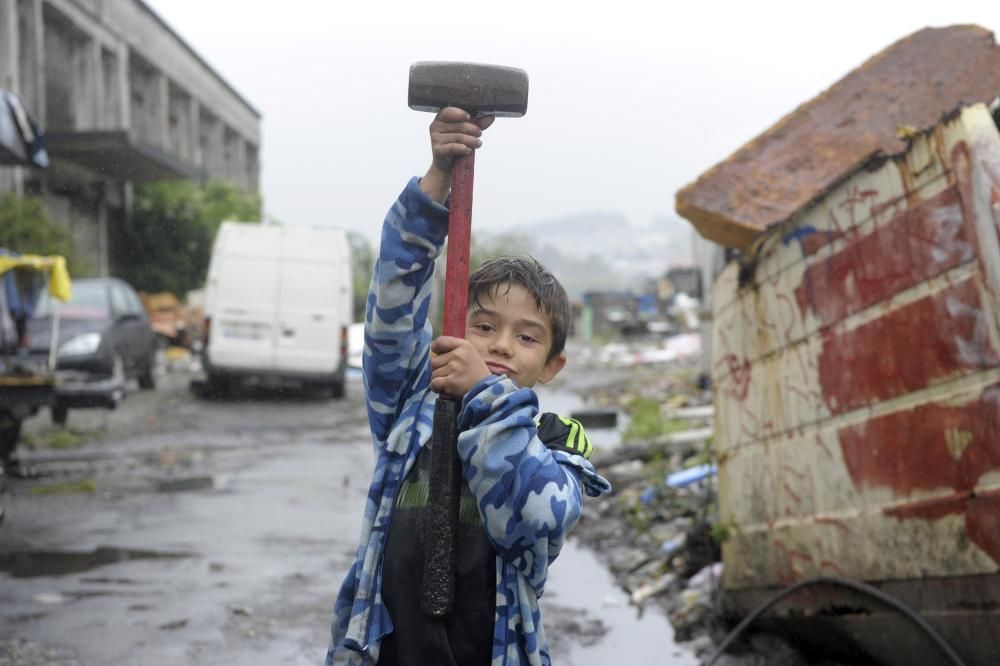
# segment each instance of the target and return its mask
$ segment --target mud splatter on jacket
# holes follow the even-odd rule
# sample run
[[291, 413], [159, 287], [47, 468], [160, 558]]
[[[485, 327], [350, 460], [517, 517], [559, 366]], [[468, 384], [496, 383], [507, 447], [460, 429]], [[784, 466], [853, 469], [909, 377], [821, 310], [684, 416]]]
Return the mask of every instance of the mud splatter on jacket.
[[[367, 303], [363, 365], [368, 413], [377, 462], [367, 497], [358, 553], [337, 597], [326, 664], [372, 665], [377, 662], [381, 639], [394, 628], [381, 598], [381, 562], [387, 531], [402, 482], [431, 433], [435, 394], [429, 390], [431, 328], [428, 318], [434, 263], [447, 234], [447, 209], [425, 195], [413, 177], [387, 215]], [[489, 538], [496, 550], [496, 606], [492, 666], [550, 665], [538, 601], [544, 589], [548, 568], [560, 551], [566, 535], [581, 514], [582, 490], [593, 497], [610, 491], [610, 486], [584, 457], [567, 450], [550, 450], [538, 440], [535, 421], [538, 410], [536, 394], [505, 377], [489, 377], [470, 390], [463, 400], [460, 416], [459, 455]]]

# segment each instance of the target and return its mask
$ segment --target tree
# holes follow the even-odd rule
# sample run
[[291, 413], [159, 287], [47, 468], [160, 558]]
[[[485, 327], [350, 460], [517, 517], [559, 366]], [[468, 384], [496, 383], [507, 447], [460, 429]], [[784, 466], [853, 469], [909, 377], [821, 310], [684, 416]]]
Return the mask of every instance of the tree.
[[168, 291], [181, 296], [204, 283], [215, 235], [224, 220], [260, 221], [260, 199], [256, 194], [246, 193], [227, 183], [210, 183], [204, 186], [187, 181], [161, 181], [142, 185], [136, 189], [131, 217], [125, 221], [120, 234], [114, 240], [115, 272], [140, 290], [148, 292]]
[[259, 195], [243, 191], [226, 182], [209, 182], [201, 190], [203, 209], [203, 221], [210, 226], [213, 238], [219, 226], [223, 221], [232, 220], [255, 222], [261, 222], [261, 201]]
[[75, 255], [72, 240], [68, 231], [51, 220], [45, 211], [40, 197], [19, 197], [13, 194], [1, 194], [0, 199], [0, 247], [22, 254], [61, 255], [66, 258], [71, 275], [88, 273], [87, 267], [82, 265]]
[[353, 321], [360, 322], [364, 320], [367, 300], [367, 295], [374, 265], [374, 255], [371, 245], [363, 235], [355, 231], [348, 231], [348, 239], [350, 244], [352, 257], [353, 313]]

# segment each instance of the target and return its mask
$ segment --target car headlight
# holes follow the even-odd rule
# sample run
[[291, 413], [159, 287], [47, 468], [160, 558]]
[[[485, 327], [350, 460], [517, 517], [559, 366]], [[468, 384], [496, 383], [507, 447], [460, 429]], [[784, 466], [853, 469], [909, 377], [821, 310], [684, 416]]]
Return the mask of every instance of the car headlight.
[[98, 333], [88, 333], [74, 337], [60, 345], [58, 352], [59, 356], [75, 356], [91, 354], [95, 353], [99, 347], [101, 340], [101, 335]]

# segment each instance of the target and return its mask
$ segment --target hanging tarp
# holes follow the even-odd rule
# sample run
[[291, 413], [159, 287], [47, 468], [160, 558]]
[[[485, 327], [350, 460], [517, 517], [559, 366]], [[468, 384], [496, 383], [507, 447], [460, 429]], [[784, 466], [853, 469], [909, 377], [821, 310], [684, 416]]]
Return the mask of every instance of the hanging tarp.
[[64, 257], [57, 255], [48, 256], [28, 255], [0, 255], [0, 280], [4, 277], [7, 272], [16, 269], [28, 269], [42, 273], [48, 273], [48, 288], [50, 295], [62, 301], [68, 301], [71, 297], [71, 282]]

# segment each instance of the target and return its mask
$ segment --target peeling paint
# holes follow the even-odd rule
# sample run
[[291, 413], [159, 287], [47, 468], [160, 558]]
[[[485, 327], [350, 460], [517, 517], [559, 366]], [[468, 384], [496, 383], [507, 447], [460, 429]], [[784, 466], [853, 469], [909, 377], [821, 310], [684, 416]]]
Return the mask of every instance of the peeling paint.
[[773, 227], [758, 244], [752, 271], [744, 271], [742, 288], [735, 267], [727, 268], [716, 286], [713, 341], [717, 445], [720, 456], [720, 492], [722, 517], [738, 525], [740, 535], [725, 546], [726, 587], [735, 590], [790, 583], [806, 576], [834, 573], [870, 580], [996, 574], [1000, 559], [1000, 311], [1000, 138], [985, 107], [971, 106], [912, 140], [909, 151], [872, 170], [861, 169], [786, 223]]

